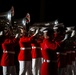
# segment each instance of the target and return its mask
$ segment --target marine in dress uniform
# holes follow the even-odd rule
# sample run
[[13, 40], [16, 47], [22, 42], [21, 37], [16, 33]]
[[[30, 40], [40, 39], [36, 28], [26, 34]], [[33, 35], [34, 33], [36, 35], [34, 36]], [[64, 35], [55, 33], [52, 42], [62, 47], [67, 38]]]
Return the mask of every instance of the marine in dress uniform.
[[11, 75], [9, 74], [13, 75], [16, 75], [16, 70], [14, 62], [14, 56], [15, 54], [14, 47], [17, 41], [15, 37], [12, 36], [12, 31], [9, 29], [5, 34], [4, 39], [2, 40], [4, 40], [2, 44], [3, 54], [2, 53], [1, 65], [3, 69], [3, 75], [8, 75], [6, 74]]
[[71, 27], [65, 27], [67, 28], [66, 32], [68, 35], [68, 39], [67, 39], [65, 44], [67, 45], [65, 45], [67, 50], [66, 49], [67, 55], [66, 61], [67, 63], [67, 75], [73, 75], [74, 73], [74, 71], [72, 67], [72, 47], [71, 36], [70, 38], [72, 31]]
[[[67, 38], [66, 34], [65, 33], [65, 28], [63, 27], [58, 27], [58, 33], [56, 38], [55, 38], [58, 43], [59, 43], [60, 47], [58, 50], [59, 54], [59, 57], [60, 61], [59, 59], [58, 71], [58, 75], [67, 75], [66, 70], [66, 57], [67, 53], [66, 55], [66, 49], [64, 49], [65, 45], [65, 42], [64, 42]], [[63, 60], [64, 60], [64, 61], [63, 62]]]
[[[60, 34], [59, 27], [55, 26], [53, 27], [54, 33], [54, 40], [58, 42], [60, 46], [60, 43], [61, 39], [62, 39]], [[56, 55], [57, 55], [58, 63], [57, 61], [58, 67], [58, 75], [59, 75], [60, 67], [60, 48], [61, 47], [57, 48]]]
[[59, 46], [57, 42], [53, 40], [54, 36], [54, 33], [53, 29], [49, 29], [46, 31], [49, 31], [44, 33], [45, 39], [43, 40], [42, 47], [42, 55], [44, 59], [44, 61], [41, 68], [41, 75], [58, 75], [57, 70], [58, 66], [57, 68], [57, 61], [56, 50], [58, 46]]
[[19, 42], [20, 50], [18, 57], [19, 65], [19, 75], [25, 75], [27, 72], [27, 75], [32, 75], [32, 58], [31, 49], [32, 51], [31, 45], [31, 41], [36, 34], [37, 34], [38, 30], [37, 30], [35, 34], [34, 34], [30, 37], [28, 37], [28, 33], [27, 35], [25, 28], [21, 28], [21, 31], [22, 35], [21, 33], [22, 37], [21, 35]]
[[3, 41], [4, 36], [3, 35], [3, 31], [0, 31], [0, 75], [2, 75], [2, 68], [1, 64], [2, 52], [2, 46], [1, 45]]
[[33, 41], [31, 45], [32, 45], [32, 69], [33, 75], [40, 75], [40, 70], [42, 63], [42, 58], [41, 49], [41, 45], [40, 44], [42, 43], [43, 39], [41, 36], [43, 35], [38, 35]]
[[71, 29], [70, 42], [69, 47], [70, 45], [69, 49], [71, 50], [71, 54], [70, 59], [71, 59], [71, 63], [70, 66], [71, 64], [72, 75], [75, 75], [76, 74], [75, 61], [75, 51], [74, 44], [75, 36], [74, 38], [75, 32], [74, 28], [70, 27]]
[[73, 63], [73, 64], [75, 68], [75, 75], [76, 73], [76, 30], [75, 33], [73, 37], [73, 44], [74, 42], [73, 48], [75, 52], [75, 63]]
[[73, 28], [71, 36], [71, 42], [72, 46], [71, 44], [72, 48], [72, 62], [73, 74], [76, 75], [76, 71], [75, 60], [75, 46], [74, 42], [76, 38], [75, 37], [75, 30]]

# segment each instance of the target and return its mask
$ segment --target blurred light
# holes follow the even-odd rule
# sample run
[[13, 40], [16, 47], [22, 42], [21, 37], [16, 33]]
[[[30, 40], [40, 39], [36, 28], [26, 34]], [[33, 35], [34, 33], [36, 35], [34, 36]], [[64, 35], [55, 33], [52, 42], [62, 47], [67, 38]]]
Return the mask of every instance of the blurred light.
[[9, 24], [9, 22], [6, 23]]
[[0, 31], [0, 36], [3, 35], [3, 31]]
[[11, 21], [11, 12], [8, 12], [7, 17], [8, 20]]
[[57, 25], [58, 24], [58, 20], [57, 20], [53, 23]]
[[26, 23], [26, 22], [23, 18], [22, 23], [25, 27]]
[[17, 23], [15, 20], [14, 23]]

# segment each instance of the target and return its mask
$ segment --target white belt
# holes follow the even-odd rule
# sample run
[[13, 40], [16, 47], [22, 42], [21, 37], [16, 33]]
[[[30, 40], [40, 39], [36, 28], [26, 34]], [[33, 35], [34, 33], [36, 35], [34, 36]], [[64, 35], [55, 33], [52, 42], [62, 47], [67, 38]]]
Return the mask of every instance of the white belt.
[[67, 53], [61, 53], [61, 55], [67, 55]]
[[72, 53], [75, 53], [75, 51], [72, 51]]
[[38, 49], [42, 50], [42, 48], [40, 47], [32, 46], [32, 49]]
[[56, 63], [58, 62], [58, 60], [45, 60], [44, 58], [44, 62], [51, 63], [49, 62]]
[[42, 51], [42, 48], [41, 49]]
[[67, 51], [67, 53], [71, 53], [71, 51]]
[[50, 60], [45, 60], [44, 58], [44, 62], [48, 62], [49, 64]]
[[7, 51], [3, 50], [3, 53], [7, 53], [14, 54], [16, 53], [13, 51]]
[[76, 46], [73, 46], [73, 48], [76, 48]]
[[26, 47], [21, 47], [20, 50], [30, 50], [31, 48], [32, 47], [28, 47], [24, 48]]
[[36, 49], [36, 46], [32, 46], [32, 49]]
[[32, 49], [41, 49], [41, 47], [32, 46]]
[[41, 49], [41, 47], [36, 47], [37, 49]]
[[51, 62], [56, 63], [59, 61], [57, 60], [51, 60]]

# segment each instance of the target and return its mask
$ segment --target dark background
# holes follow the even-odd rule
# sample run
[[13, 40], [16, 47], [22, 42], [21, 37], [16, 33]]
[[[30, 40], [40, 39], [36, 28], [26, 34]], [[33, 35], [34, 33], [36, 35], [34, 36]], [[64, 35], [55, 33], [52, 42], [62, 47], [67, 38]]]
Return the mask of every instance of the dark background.
[[53, 21], [57, 19], [60, 21], [58, 22], [62, 22], [67, 26], [73, 25], [72, 26], [74, 25], [75, 27], [76, 23], [76, 9], [75, 11], [76, 7], [75, 1], [71, 0], [73, 1], [69, 1], [65, 2], [67, 1], [64, 1], [60, 0], [62, 1], [48, 0], [0, 0], [0, 12], [5, 12], [9, 10], [10, 10], [10, 9], [13, 4], [15, 11], [15, 18], [21, 18], [25, 17], [26, 13], [29, 12], [31, 16], [31, 23], [40, 22], [46, 22]]

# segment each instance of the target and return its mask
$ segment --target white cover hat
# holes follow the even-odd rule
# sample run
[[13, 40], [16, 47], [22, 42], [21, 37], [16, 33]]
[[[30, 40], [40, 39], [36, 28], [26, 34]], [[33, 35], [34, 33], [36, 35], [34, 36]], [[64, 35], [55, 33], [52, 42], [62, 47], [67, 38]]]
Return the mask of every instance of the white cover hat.
[[35, 28], [33, 27], [29, 29], [31, 30], [29, 31], [35, 31]]
[[57, 27], [53, 27], [54, 30], [57, 30], [59, 28]]
[[42, 32], [47, 28], [45, 27], [43, 27], [39, 30]]

